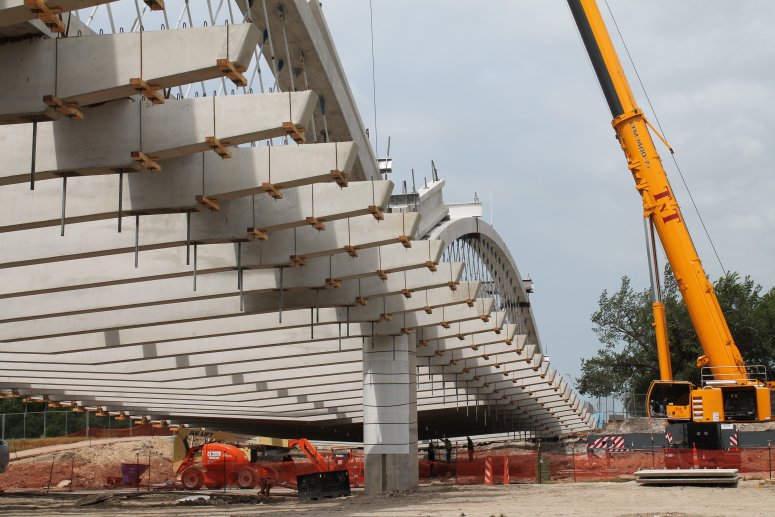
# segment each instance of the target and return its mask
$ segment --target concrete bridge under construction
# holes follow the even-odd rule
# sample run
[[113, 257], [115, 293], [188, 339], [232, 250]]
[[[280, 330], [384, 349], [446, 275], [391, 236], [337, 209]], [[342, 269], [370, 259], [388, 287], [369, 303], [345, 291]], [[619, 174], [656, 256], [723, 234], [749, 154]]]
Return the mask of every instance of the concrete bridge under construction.
[[443, 197], [444, 180], [436, 176], [414, 192], [396, 193], [373, 151], [318, 2], [301, 0], [203, 1], [197, 14], [184, 1], [5, 0], [0, 6], [0, 228], [0, 393], [134, 418], [276, 436], [362, 441], [366, 452], [367, 489], [376, 492], [416, 487], [418, 439], [514, 431], [541, 438], [589, 429], [589, 417], [581, 400], [545, 358], [530, 306], [531, 282], [523, 279], [505, 242], [481, 217], [480, 203], [448, 204]]

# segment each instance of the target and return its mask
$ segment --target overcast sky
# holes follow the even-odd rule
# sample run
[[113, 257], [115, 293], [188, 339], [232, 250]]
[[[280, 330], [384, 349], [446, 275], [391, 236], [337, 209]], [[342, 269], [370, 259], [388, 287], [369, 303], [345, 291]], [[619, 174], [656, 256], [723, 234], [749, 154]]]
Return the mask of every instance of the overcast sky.
[[[534, 278], [533, 307], [541, 338], [553, 365], [564, 375], [578, 377], [581, 358], [592, 356], [599, 346], [589, 320], [603, 289], [616, 290], [623, 275], [631, 277], [638, 290], [648, 285], [641, 203], [613, 133], [609, 113], [564, 0], [496, 0], [484, 3], [458, 0], [373, 0], [376, 67], [377, 125], [374, 120], [368, 0], [324, 0], [323, 8], [363, 118], [373, 137], [378, 129], [381, 153], [391, 135], [396, 185], [414, 168], [419, 179], [429, 175], [432, 158], [447, 181], [446, 201], [468, 201], [479, 191], [489, 220], [489, 197], [493, 198], [494, 226], [510, 247], [522, 275]], [[771, 153], [775, 139], [775, 2], [764, 0], [608, 0], [669, 140], [726, 269], [749, 275], [768, 289], [775, 283], [775, 164]], [[716, 280], [723, 272], [699, 224], [684, 187], [666, 151], [660, 148], [672, 183], [709, 276]], [[651, 114], [608, 16], [604, 0], [599, 1], [641, 107]]]

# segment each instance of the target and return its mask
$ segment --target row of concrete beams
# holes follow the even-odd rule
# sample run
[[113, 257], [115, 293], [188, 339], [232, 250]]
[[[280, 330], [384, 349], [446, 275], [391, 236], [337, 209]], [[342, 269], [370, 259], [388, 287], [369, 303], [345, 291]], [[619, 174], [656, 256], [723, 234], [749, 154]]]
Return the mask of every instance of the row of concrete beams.
[[[0, 124], [55, 120], [65, 117], [80, 119], [91, 115], [83, 107], [136, 95], [140, 92], [154, 104], [163, 104], [169, 88], [228, 75], [240, 87], [247, 84], [241, 72], [247, 69], [261, 35], [254, 24], [235, 24], [222, 26], [158, 31], [148, 31], [49, 39], [29, 39], [0, 46], [0, 62], [5, 70], [13, 69], [16, 73], [0, 75]], [[28, 81], [19, 81], [17, 77], [25, 77]]]
[[[0, 126], [0, 142], [5, 150], [0, 157], [0, 185], [30, 182], [33, 169], [35, 181], [66, 176], [102, 174], [148, 169], [163, 172], [160, 161], [211, 150], [226, 158], [230, 154], [228, 147], [296, 133], [309, 119], [317, 103], [315, 93], [305, 92], [216, 96], [187, 99], [171, 100], [158, 106], [137, 96], [118, 100], [101, 105], [83, 109], [84, 120], [65, 119], [51, 122]], [[244, 113], [262, 113], [261, 117], [245, 117]]]

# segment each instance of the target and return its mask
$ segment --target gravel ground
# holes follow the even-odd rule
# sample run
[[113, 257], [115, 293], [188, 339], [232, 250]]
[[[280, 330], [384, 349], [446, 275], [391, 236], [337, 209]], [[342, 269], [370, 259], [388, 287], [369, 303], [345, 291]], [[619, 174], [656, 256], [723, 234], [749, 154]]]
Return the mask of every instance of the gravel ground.
[[527, 516], [675, 517], [724, 516], [770, 516], [775, 505], [775, 486], [761, 481], [745, 481], [737, 488], [684, 487], [642, 487], [633, 482], [490, 486], [426, 486], [409, 493], [370, 497], [359, 494], [352, 497], [316, 502], [299, 502], [293, 497], [273, 497], [267, 502], [243, 490], [242, 495], [210, 493], [209, 501], [180, 502], [186, 493], [119, 494], [115, 493], [65, 496], [0, 495], [0, 507], [4, 516], [41, 515], [111, 515], [167, 516], [171, 515], [212, 516], [286, 516], [305, 515], [325, 517], [338, 516], [393, 516], [400, 517], [429, 516], [458, 517], [465, 516], [504, 517]]

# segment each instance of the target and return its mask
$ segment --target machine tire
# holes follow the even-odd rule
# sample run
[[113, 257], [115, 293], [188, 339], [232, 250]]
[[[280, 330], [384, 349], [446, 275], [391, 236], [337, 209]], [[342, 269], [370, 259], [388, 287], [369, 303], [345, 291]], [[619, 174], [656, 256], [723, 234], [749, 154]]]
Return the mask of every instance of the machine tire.
[[236, 482], [237, 486], [241, 489], [247, 489], [255, 487], [257, 479], [256, 473], [250, 468], [244, 468], [237, 472], [236, 478]]
[[197, 490], [201, 488], [204, 483], [204, 475], [201, 470], [194, 468], [187, 468], [181, 475], [181, 482], [184, 488], [191, 490]]

